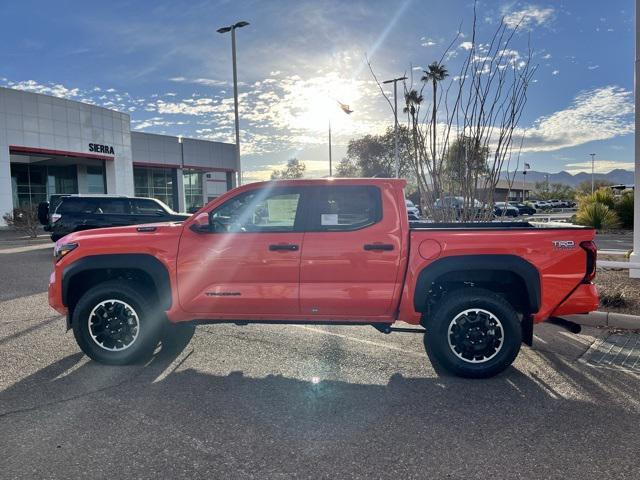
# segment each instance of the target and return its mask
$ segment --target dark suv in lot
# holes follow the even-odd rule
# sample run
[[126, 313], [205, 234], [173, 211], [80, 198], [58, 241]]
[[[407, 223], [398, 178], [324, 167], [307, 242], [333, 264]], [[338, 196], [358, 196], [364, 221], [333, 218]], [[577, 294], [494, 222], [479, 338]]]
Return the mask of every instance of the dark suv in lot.
[[118, 196], [109, 196], [71, 195], [57, 197], [54, 202], [52, 198], [50, 210], [45, 203], [39, 207], [39, 220], [51, 234], [51, 239], [55, 241], [72, 232], [91, 229], [171, 221], [183, 221], [191, 215], [175, 213], [165, 204], [155, 199], [149, 198]]

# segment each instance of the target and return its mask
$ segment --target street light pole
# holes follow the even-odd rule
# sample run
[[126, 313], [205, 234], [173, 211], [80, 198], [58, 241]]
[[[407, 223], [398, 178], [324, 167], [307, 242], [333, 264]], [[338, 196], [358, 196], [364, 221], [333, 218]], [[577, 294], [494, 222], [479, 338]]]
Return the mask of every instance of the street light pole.
[[236, 49], [236, 36], [235, 32], [237, 28], [241, 28], [250, 24], [245, 21], [240, 21], [231, 26], [219, 28], [217, 32], [222, 34], [223, 33], [231, 32], [232, 46], [232, 58], [233, 76], [234, 98], [235, 128], [236, 150], [236, 162], [238, 170], [238, 185], [242, 185], [242, 171], [240, 155], [240, 144], [239, 121], [239, 106], [238, 97], [237, 74]]
[[594, 176], [595, 156], [596, 154], [595, 153], [591, 153], [590, 156], [591, 156], [592, 166], [591, 185], [591, 192], [593, 195], [594, 191]]
[[397, 82], [406, 80], [408, 78], [407, 77], [400, 77], [385, 81], [381, 82], [384, 84], [388, 84], [393, 83], [394, 85], [394, 149], [395, 171], [395, 178], [399, 178], [399, 162], [398, 139], [398, 131], [397, 98]]
[[328, 137], [329, 143], [329, 177], [332, 177], [332, 148], [331, 127], [331, 122], [329, 118], [328, 127], [328, 133], [329, 139]]
[[[329, 177], [333, 176], [332, 175], [332, 139], [331, 120], [331, 116], [329, 116], [328, 123], [329, 157]], [[349, 106], [349, 105], [341, 103], [340, 101], [336, 100], [336, 101], [340, 108], [345, 114], [350, 115], [353, 111]]]

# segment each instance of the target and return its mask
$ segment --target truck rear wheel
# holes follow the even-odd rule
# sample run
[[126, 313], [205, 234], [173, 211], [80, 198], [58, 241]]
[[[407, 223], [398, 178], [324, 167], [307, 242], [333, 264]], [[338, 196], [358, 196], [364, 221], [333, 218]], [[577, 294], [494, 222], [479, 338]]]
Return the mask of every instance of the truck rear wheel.
[[426, 319], [425, 327], [427, 331], [425, 341], [430, 357], [436, 360], [445, 369], [459, 376], [471, 378], [486, 378], [498, 374], [512, 364], [518, 354], [522, 339], [521, 325], [517, 313], [506, 300], [490, 291], [478, 288], [469, 288], [456, 291], [444, 297], [432, 316]]
[[162, 329], [161, 312], [156, 312], [145, 294], [118, 280], [112, 280], [97, 285], [86, 292], [78, 301], [73, 311], [72, 322], [75, 339], [84, 353], [94, 360], [104, 364], [121, 365], [133, 363], [152, 353], [159, 340]]

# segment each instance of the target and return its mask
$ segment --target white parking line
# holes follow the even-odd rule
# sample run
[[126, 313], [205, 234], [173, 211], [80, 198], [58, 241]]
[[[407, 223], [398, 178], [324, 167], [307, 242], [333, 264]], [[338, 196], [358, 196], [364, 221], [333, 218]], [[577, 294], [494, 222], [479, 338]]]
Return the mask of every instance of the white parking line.
[[407, 354], [422, 358], [425, 357], [425, 354], [408, 350], [405, 348], [395, 346], [390, 344], [374, 342], [372, 341], [350, 336], [333, 332], [330, 332], [322, 329], [309, 326], [301, 325], [291, 325], [294, 327], [303, 329], [311, 331], [322, 334], [334, 336], [353, 341], [387, 349], [394, 350]]
[[9, 254], [26, 252], [36, 250], [45, 249], [49, 249], [53, 250], [53, 244], [48, 243], [46, 244], [42, 244], [10, 248], [4, 249], [0, 249], [0, 254]]

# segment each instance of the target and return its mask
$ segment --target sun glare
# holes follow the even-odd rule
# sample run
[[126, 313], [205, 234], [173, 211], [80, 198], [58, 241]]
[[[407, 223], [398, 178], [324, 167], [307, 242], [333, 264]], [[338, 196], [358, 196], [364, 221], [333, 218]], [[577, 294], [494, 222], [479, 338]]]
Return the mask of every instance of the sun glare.
[[320, 77], [316, 77], [300, 83], [295, 87], [296, 92], [292, 92], [297, 99], [297, 107], [288, 120], [291, 128], [306, 130], [310, 133], [322, 133], [327, 131], [329, 122], [331, 122], [332, 127], [343, 132], [350, 132], [353, 127], [353, 118], [342, 110], [340, 104], [347, 105], [354, 110], [354, 106], [360, 96], [357, 82], [351, 79], [339, 78], [337, 74], [331, 74]]

